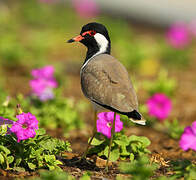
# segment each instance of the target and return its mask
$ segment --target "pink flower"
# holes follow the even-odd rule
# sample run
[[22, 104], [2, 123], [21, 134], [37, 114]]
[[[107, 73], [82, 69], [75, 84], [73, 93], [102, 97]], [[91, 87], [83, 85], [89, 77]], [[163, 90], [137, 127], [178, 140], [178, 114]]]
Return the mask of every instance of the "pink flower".
[[37, 79], [40, 78], [49, 79], [53, 79], [54, 71], [54, 67], [50, 65], [46, 66], [42, 68], [37, 69], [33, 69], [31, 73], [33, 77]]
[[41, 101], [45, 101], [49, 99], [53, 99], [54, 97], [52, 89], [57, 87], [57, 83], [54, 77], [53, 78], [54, 70], [53, 66], [46, 66], [44, 67], [39, 69], [35, 69], [31, 71], [32, 76], [36, 79], [34, 79], [30, 81], [30, 85], [32, 89], [32, 93], [36, 95]]
[[79, 16], [84, 17], [93, 17], [98, 16], [96, 15], [100, 12], [99, 11], [98, 7], [94, 0], [72, 0], [72, 4], [74, 8], [79, 15]]
[[[1, 117], [0, 118], [0, 126], [12, 124], [14, 123], [14, 121]], [[11, 134], [11, 132], [9, 127], [7, 127], [7, 134]]]
[[44, 90], [44, 91], [39, 97], [41, 101], [45, 101], [49, 99], [53, 99], [54, 97], [54, 96], [53, 92], [51, 88], [48, 88]]
[[147, 105], [149, 113], [149, 115], [156, 118], [160, 120], [163, 120], [167, 118], [171, 111], [172, 106], [171, 104], [171, 100], [165, 95], [161, 93], [158, 93], [154, 94], [149, 100], [148, 98]]
[[166, 35], [166, 38], [169, 44], [175, 48], [181, 49], [187, 46], [190, 42], [190, 36], [189, 31], [187, 27], [184, 23], [176, 23], [172, 25], [168, 31]]
[[[106, 137], [111, 138], [111, 133], [112, 125], [114, 118], [114, 112], [102, 112], [98, 114], [97, 127], [97, 132], [99, 132], [106, 136]], [[115, 132], [120, 132], [122, 130], [123, 126], [123, 122], [120, 121], [120, 117], [117, 113], [116, 115], [115, 126]]]
[[46, 89], [51, 89], [56, 88], [56, 81], [43, 79], [39, 78], [41, 79], [35, 79], [30, 81], [30, 85], [34, 94], [38, 96], [40, 96], [44, 93]]
[[17, 137], [17, 141], [20, 142], [22, 140], [24, 140], [35, 137], [36, 134], [35, 129], [38, 129], [38, 121], [34, 115], [33, 115], [30, 112], [26, 113], [22, 113], [16, 116], [16, 118], [19, 120], [15, 122], [14, 123], [11, 128], [10, 127], [11, 132], [15, 133], [15, 134]]
[[195, 120], [192, 124], [192, 128], [191, 126], [189, 126], [185, 128], [183, 133], [182, 135], [179, 143], [181, 148], [185, 151], [189, 150], [187, 149], [191, 149], [195, 151], [196, 151], [196, 122]]

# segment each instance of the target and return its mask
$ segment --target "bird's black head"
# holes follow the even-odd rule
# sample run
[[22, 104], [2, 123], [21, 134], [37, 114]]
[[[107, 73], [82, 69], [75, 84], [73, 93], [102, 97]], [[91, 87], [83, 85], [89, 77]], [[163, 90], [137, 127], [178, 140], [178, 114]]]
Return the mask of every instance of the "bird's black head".
[[83, 26], [81, 31], [80, 34], [81, 35], [76, 36], [76, 37], [69, 40], [68, 43], [75, 42], [80, 42], [85, 45], [88, 49], [87, 53], [86, 60], [95, 55], [101, 54], [103, 53], [110, 54], [111, 44], [107, 29], [106, 28], [105, 26], [99, 23], [93, 22], [91, 23], [89, 23]]

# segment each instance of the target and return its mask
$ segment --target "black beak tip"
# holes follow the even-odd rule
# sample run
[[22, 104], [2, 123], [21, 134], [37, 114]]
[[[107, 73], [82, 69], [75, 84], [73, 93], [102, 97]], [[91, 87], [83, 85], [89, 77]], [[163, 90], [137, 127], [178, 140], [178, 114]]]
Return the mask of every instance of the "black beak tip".
[[71, 43], [74, 42], [74, 39], [71, 39], [67, 41], [67, 43]]

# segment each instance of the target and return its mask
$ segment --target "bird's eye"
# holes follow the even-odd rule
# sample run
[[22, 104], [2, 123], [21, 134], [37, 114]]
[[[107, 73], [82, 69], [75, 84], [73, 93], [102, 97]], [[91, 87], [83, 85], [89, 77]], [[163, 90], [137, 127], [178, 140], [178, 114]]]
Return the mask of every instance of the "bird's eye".
[[87, 31], [82, 34], [82, 36], [84, 36], [88, 34], [88, 35], [93, 36], [97, 33], [93, 30], [89, 30], [91, 31]]
[[97, 33], [93, 30], [91, 32], [90, 30], [90, 35], [93, 36]]

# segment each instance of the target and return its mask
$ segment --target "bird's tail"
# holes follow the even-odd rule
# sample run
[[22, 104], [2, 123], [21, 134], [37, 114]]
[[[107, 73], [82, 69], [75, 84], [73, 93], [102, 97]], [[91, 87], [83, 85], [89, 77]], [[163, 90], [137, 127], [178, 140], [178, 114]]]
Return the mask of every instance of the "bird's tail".
[[135, 111], [130, 112], [128, 116], [131, 121], [138, 124], [143, 125], [147, 124], [146, 123], [146, 121], [143, 117], [138, 111], [134, 110]]
[[137, 124], [144, 125], [146, 125], [146, 121], [147, 120], [143, 119], [143, 116], [142, 119], [138, 120], [131, 118], [129, 118], [131, 121]]

